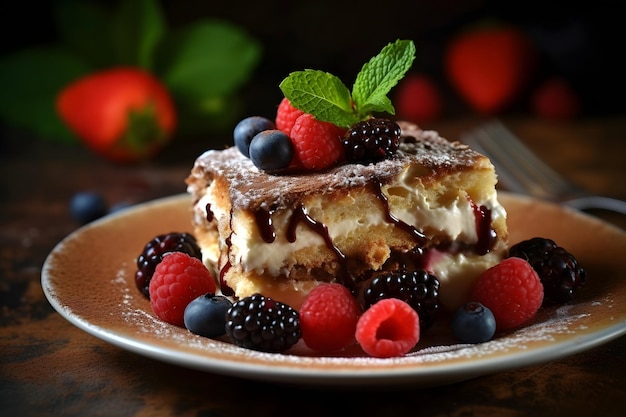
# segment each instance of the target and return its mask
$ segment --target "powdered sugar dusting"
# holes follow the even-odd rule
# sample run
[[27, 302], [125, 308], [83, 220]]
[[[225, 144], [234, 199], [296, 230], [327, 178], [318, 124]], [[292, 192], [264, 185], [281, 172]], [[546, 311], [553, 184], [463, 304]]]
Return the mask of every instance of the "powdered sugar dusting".
[[[499, 337], [489, 342], [475, 345], [467, 344], [454, 344], [426, 345], [402, 357], [381, 359], [362, 355], [339, 357], [324, 357], [314, 356], [301, 342], [285, 354], [266, 353], [241, 348], [229, 343], [223, 338], [216, 340], [209, 339], [192, 334], [186, 330], [166, 323], [154, 316], [152, 312], [138, 305], [143, 301], [141, 295], [128, 285], [126, 270], [122, 268], [112, 283], [120, 292], [119, 303], [116, 314], [120, 314], [122, 321], [139, 334], [153, 338], [152, 344], [161, 341], [174, 342], [181, 347], [181, 355], [190, 351], [204, 352], [209, 358], [215, 351], [222, 355], [231, 355], [244, 361], [258, 361], [268, 364], [287, 364], [307, 367], [312, 366], [370, 366], [424, 364], [431, 364], [474, 360], [509, 353], [517, 353], [531, 349], [538, 343], [543, 345], [557, 342], [559, 336], [577, 333], [587, 328], [584, 319], [590, 316], [590, 312], [572, 313], [573, 306], [564, 306], [557, 309], [547, 317], [538, 322], [510, 334]], [[594, 301], [593, 305], [605, 308], [612, 303], [612, 297], [608, 296], [603, 299]]]
[[188, 181], [189, 191], [193, 194], [193, 188], [204, 189], [214, 178], [224, 178], [229, 185], [230, 198], [234, 206], [249, 209], [255, 209], [271, 202], [273, 207], [288, 207], [303, 196], [313, 193], [332, 193], [338, 190], [367, 186], [374, 179], [384, 184], [388, 183], [410, 166], [420, 167], [423, 176], [446, 174], [452, 170], [464, 169], [474, 166], [479, 159], [487, 159], [460, 142], [451, 142], [443, 138], [435, 131], [423, 131], [415, 125], [399, 121], [404, 139], [395, 155], [374, 164], [344, 164], [323, 172], [302, 172], [294, 174], [271, 175], [257, 169], [250, 160], [241, 154], [235, 146], [222, 150], [208, 150], [197, 158]]

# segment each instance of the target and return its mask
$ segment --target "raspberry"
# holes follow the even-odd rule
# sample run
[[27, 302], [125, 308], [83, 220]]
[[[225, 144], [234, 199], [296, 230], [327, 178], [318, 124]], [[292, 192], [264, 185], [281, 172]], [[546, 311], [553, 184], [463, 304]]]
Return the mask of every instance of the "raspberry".
[[331, 123], [318, 121], [311, 115], [306, 113], [297, 118], [290, 135], [294, 145], [296, 157], [299, 161], [303, 168], [313, 170], [323, 170], [335, 164], [344, 158], [343, 148], [341, 142], [341, 138], [346, 130]]
[[160, 263], [164, 255], [170, 252], [183, 252], [198, 259], [202, 260], [202, 254], [194, 236], [187, 233], [170, 232], [172, 233], [158, 235], [148, 242], [137, 259], [137, 270], [135, 274], [135, 283], [138, 288], [146, 298], [150, 298], [149, 287], [153, 274], [158, 263]]
[[439, 290], [440, 284], [438, 279], [423, 269], [409, 272], [384, 272], [374, 277], [364, 292], [364, 306], [366, 309], [380, 300], [386, 298], [395, 298], [400, 299], [408, 303], [419, 314], [420, 320], [420, 326], [422, 331], [432, 326], [438, 314], [440, 306], [439, 299]]
[[161, 319], [166, 322], [177, 326], [184, 327], [184, 311], [188, 304], [193, 300], [203, 294], [215, 292], [216, 286], [213, 276], [200, 260], [182, 252], [173, 252], [164, 256], [162, 261], [157, 265], [149, 287], [151, 296], [150, 301], [153, 312]]
[[287, 98], [283, 98], [281, 102], [278, 107], [276, 116], [275, 123], [277, 129], [282, 131], [288, 135], [291, 135], [291, 131], [296, 121], [304, 112], [292, 106], [290, 102]]
[[301, 337], [301, 333], [299, 313], [290, 306], [259, 294], [255, 294], [241, 299], [232, 305], [227, 312], [225, 329], [228, 336], [235, 345], [250, 349], [267, 352], [280, 352], [288, 349], [296, 343]]
[[527, 260], [537, 273], [544, 287], [544, 297], [543, 306], [554, 305], [571, 301], [576, 293], [584, 284], [586, 280], [586, 272], [578, 263], [575, 257], [565, 249], [557, 245], [553, 240], [539, 237], [535, 237], [515, 244], [509, 250], [509, 257], [517, 257]]
[[316, 287], [308, 294], [299, 311], [303, 340], [308, 347], [319, 352], [329, 352], [342, 349], [354, 342], [356, 327], [360, 312], [360, 307], [350, 291], [343, 285], [336, 283], [322, 284]]
[[418, 342], [420, 338], [419, 314], [408, 304], [400, 299], [388, 298], [379, 301], [363, 313], [359, 319], [355, 335], [357, 341], [365, 352], [374, 357], [390, 357], [401, 356], [409, 352]]
[[357, 123], [350, 128], [342, 139], [342, 146], [344, 150], [346, 160], [353, 162], [375, 162], [386, 158], [394, 154], [397, 150], [399, 146], [401, 133], [401, 129], [398, 124], [388, 119], [380, 118], [375, 118]]
[[543, 286], [536, 272], [528, 262], [520, 258], [513, 257], [504, 259], [499, 263], [482, 273], [473, 288], [471, 300], [479, 302], [492, 311], [495, 318], [497, 331], [503, 331], [518, 327], [530, 321], [541, 307], [543, 299]]

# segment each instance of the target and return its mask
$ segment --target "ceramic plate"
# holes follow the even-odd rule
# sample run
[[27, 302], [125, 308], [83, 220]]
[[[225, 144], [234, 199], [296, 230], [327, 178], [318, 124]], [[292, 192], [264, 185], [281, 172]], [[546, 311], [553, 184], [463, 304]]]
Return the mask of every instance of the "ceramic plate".
[[487, 343], [476, 345], [457, 344], [436, 327], [429, 329], [413, 352], [402, 358], [380, 359], [368, 357], [357, 351], [334, 357], [316, 357], [299, 344], [284, 354], [262, 353], [237, 347], [224, 340], [213, 340], [194, 335], [184, 329], [169, 325], [155, 318], [148, 302], [134, 286], [135, 260], [147, 242], [156, 235], [173, 231], [190, 232], [190, 196], [180, 195], [145, 203], [87, 225], [70, 235], [57, 245], [46, 260], [42, 273], [43, 289], [52, 306], [71, 323], [100, 339], [127, 350], [162, 361], [209, 372], [259, 380], [320, 385], [364, 385], [406, 383], [424, 386], [434, 386], [550, 361], [594, 347], [626, 333], [626, 269], [623, 265], [623, 257], [626, 252], [626, 233], [600, 220], [556, 205], [501, 192], [501, 200], [508, 212], [508, 221], [512, 242], [536, 236], [551, 238], [574, 254], [589, 274], [587, 282], [573, 304], [542, 310], [529, 326], [498, 337]]

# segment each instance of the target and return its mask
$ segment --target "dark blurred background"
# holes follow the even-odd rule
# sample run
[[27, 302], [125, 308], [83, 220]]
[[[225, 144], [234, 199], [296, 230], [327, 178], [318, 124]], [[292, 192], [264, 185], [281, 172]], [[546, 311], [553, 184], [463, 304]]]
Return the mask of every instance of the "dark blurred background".
[[[438, 1], [411, 1], [389, 0], [377, 2], [343, 2], [335, 0], [301, 1], [280, 0], [262, 1], [221, 1], [161, 0], [170, 28], [178, 28], [203, 17], [218, 17], [238, 25], [261, 42], [263, 49], [262, 59], [245, 91], [247, 108], [244, 112], [269, 115], [283, 96], [277, 85], [291, 71], [309, 68], [321, 69], [339, 76], [347, 85], [351, 85], [358, 70], [386, 44], [398, 38], [415, 40], [418, 54], [411, 70], [430, 75], [446, 98], [442, 117], [452, 118], [473, 111], [451, 87], [442, 68], [446, 46], [455, 35], [474, 24], [491, 20], [518, 25], [534, 42], [540, 54], [540, 65], [533, 82], [537, 83], [549, 76], [563, 77], [571, 84], [582, 99], [585, 116], [616, 114], [625, 111], [623, 75], [626, 69], [622, 55], [624, 36], [624, 19], [617, 6], [604, 6], [599, 3], [555, 3], [544, 1], [519, 1], [507, 2], [468, 0]], [[2, 37], [0, 54], [6, 54], [28, 46], [55, 42], [57, 34], [51, 17], [54, 1], [13, 1], [4, 3], [0, 14]], [[527, 103], [523, 96], [508, 111], [528, 112]], [[532, 81], [528, 88], [529, 93], [533, 89]]]

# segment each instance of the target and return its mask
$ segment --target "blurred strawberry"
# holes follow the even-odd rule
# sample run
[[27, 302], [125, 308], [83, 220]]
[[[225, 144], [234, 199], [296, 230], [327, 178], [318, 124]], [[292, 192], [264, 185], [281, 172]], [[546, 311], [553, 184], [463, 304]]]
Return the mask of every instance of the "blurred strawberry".
[[500, 25], [472, 29], [465, 31], [454, 38], [446, 50], [446, 72], [452, 84], [463, 98], [477, 111], [484, 114], [493, 114], [502, 110], [514, 100], [525, 86], [533, 72], [536, 58], [534, 46], [524, 34], [515, 27]]
[[176, 125], [176, 111], [169, 93], [163, 84], [149, 73], [137, 68], [127, 67], [118, 67], [90, 74], [77, 80], [63, 89], [57, 97], [56, 108], [61, 118], [83, 143], [97, 153], [113, 162], [132, 163], [152, 157], [169, 142]]
[[440, 117], [442, 110], [442, 101], [440, 92], [433, 80], [426, 75], [418, 73], [413, 73], [407, 75], [399, 84], [397, 88], [394, 102], [399, 119], [420, 123], [433, 121]]
[[569, 120], [577, 117], [581, 112], [582, 104], [580, 98], [577, 93], [565, 79], [559, 77], [555, 77], [547, 80], [536, 89], [531, 98], [531, 106], [534, 112], [539, 116], [547, 119], [556, 120]]

